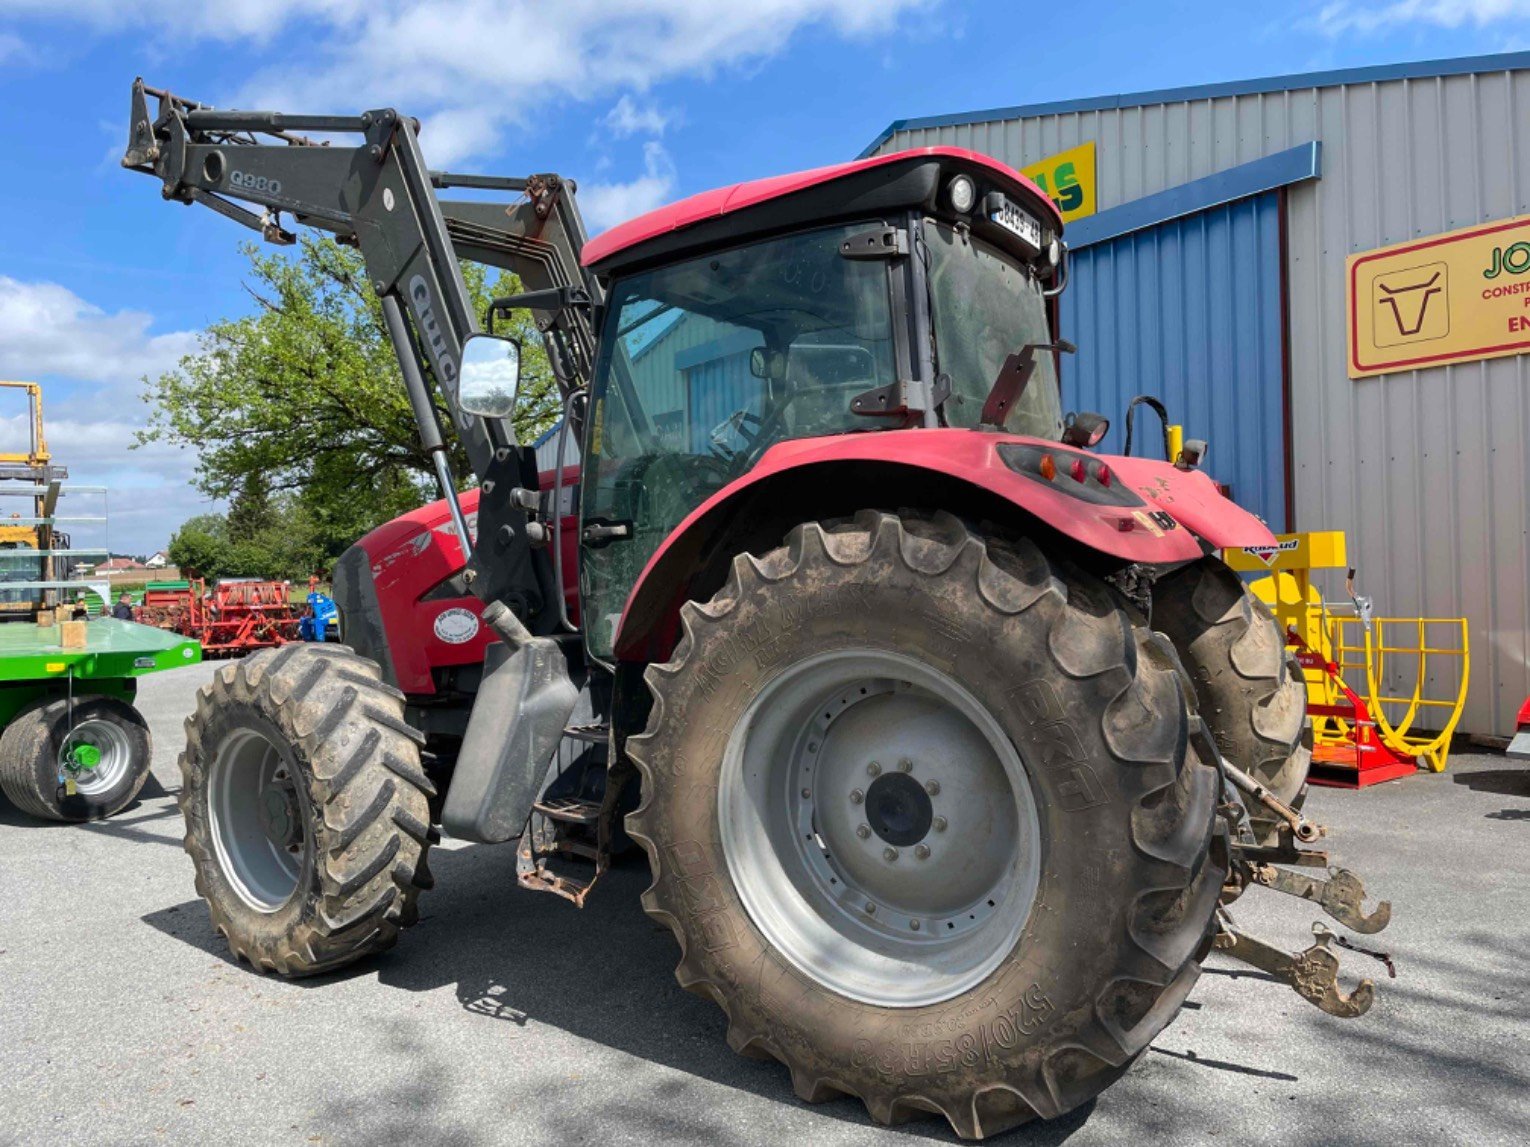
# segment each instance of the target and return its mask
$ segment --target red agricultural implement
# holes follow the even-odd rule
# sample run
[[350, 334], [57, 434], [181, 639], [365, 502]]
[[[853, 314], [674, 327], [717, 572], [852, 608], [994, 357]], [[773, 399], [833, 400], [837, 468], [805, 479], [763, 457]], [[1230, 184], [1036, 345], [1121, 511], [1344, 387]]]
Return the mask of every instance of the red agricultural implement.
[[209, 590], [204, 579], [193, 579], [181, 585], [152, 586], [145, 591], [143, 604], [136, 612], [137, 621], [169, 629], [200, 641], [206, 657], [235, 656], [261, 648], [277, 646], [299, 639], [300, 611], [290, 602], [290, 582], [244, 579], [219, 581]]

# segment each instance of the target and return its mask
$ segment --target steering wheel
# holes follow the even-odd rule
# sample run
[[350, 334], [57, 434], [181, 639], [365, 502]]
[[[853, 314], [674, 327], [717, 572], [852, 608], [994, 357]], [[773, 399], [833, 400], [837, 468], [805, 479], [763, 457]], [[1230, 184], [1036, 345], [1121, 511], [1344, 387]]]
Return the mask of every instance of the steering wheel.
[[809, 384], [797, 384], [782, 397], [763, 418], [744, 411], [736, 412], [731, 418], [753, 421], [758, 427], [753, 433], [746, 433], [740, 425], [736, 430], [746, 441], [746, 445], [727, 459], [732, 468], [732, 476], [737, 477], [750, 469], [769, 448], [782, 440], [787, 410], [796, 399], [802, 396], [844, 391], [862, 383], [859, 381]]

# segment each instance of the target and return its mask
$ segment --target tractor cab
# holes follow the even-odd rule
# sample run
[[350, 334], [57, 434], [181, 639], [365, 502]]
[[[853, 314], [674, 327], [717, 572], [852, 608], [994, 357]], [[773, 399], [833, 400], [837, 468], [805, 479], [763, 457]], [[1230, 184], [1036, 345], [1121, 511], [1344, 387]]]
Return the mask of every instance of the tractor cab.
[[1024, 386], [996, 419], [983, 410], [1011, 355], [1052, 343], [1048, 302], [1064, 280], [1060, 219], [1050, 201], [1029, 181], [984, 156], [951, 148], [931, 148], [744, 184], [698, 195], [618, 226], [586, 244], [584, 262], [607, 286], [590, 400], [584, 423], [585, 490], [582, 562], [590, 651], [609, 658], [617, 622], [633, 585], [656, 550], [694, 509], [755, 467], [773, 446], [788, 440], [917, 428], [980, 426], [1056, 441], [1063, 428], [1054, 356], [1041, 352]]

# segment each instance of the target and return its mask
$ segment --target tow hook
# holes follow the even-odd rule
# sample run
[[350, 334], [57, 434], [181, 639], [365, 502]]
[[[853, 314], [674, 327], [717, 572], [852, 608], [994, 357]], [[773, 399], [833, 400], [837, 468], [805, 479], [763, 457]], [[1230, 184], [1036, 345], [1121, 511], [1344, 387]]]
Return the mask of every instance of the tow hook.
[[[1301, 953], [1289, 954], [1235, 928], [1224, 909], [1220, 914], [1220, 929], [1213, 943], [1216, 949], [1233, 958], [1265, 972], [1294, 989], [1297, 994], [1328, 1014], [1341, 1018], [1355, 1018], [1365, 1014], [1374, 1002], [1375, 989], [1372, 979], [1363, 978], [1353, 992], [1346, 995], [1337, 984], [1339, 960], [1329, 947], [1338, 937], [1321, 923], [1313, 923], [1315, 942]], [[1355, 948], [1340, 941], [1341, 946]]]

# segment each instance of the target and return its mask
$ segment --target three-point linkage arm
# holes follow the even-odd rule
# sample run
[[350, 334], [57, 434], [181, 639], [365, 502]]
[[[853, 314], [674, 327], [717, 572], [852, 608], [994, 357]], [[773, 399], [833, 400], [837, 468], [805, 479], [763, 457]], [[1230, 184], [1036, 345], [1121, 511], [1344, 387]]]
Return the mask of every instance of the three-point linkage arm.
[[[358, 247], [382, 305], [424, 445], [436, 460], [437, 475], [467, 547], [445, 451], [423, 376], [433, 377], [484, 491], [479, 524], [493, 528], [494, 561], [475, 560], [474, 591], [486, 601], [501, 600], [532, 623], [548, 600], [546, 577], [537, 578], [526, 538], [524, 513], [508, 501], [520, 470], [512, 425], [466, 413], [457, 399], [458, 375], [464, 341], [479, 328], [457, 260], [470, 259], [515, 272], [527, 290], [561, 288], [571, 305], [534, 313], [559, 384], [566, 392], [587, 382], [594, 358], [593, 305], [599, 301], [598, 286], [578, 265], [585, 235], [569, 183], [551, 174], [518, 179], [431, 173], [424, 163], [414, 122], [387, 108], [347, 117], [216, 110], [145, 86], [139, 79], [132, 88], [132, 124], [123, 166], [159, 177], [165, 199], [204, 204], [280, 243], [294, 240], [282, 226], [281, 213]], [[515, 203], [441, 202], [435, 191], [449, 186], [515, 192]], [[315, 142], [299, 132], [360, 136], [355, 146]], [[148, 97], [158, 97], [158, 114], [150, 114]]]

